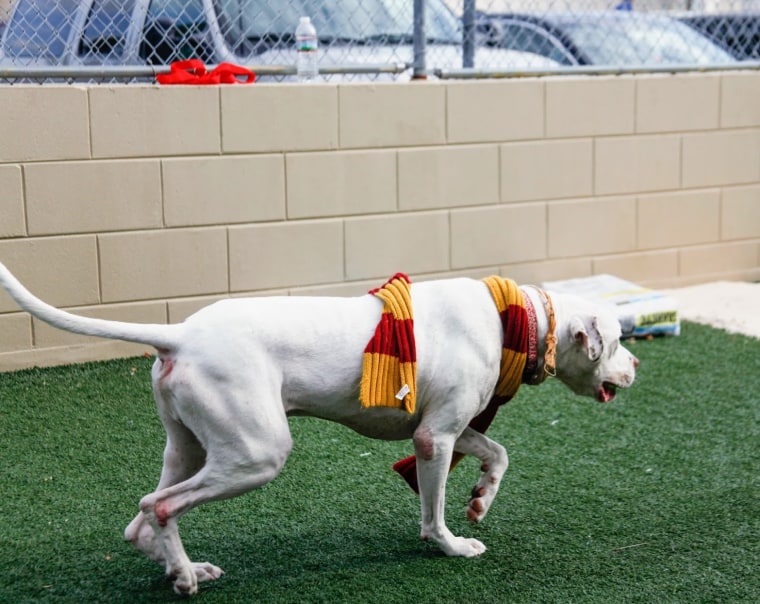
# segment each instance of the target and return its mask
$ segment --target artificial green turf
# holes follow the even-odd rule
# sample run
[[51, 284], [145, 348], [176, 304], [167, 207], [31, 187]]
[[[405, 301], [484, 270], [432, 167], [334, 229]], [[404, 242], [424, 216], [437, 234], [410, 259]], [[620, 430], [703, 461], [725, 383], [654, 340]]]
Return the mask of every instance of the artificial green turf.
[[[447, 519], [452, 532], [480, 538], [490, 549], [478, 559], [452, 559], [442, 556], [433, 544], [420, 542], [418, 499], [389, 468], [394, 461], [410, 452], [410, 444], [368, 440], [336, 424], [304, 418], [290, 420], [296, 446], [281, 476], [265, 488], [230, 501], [210, 504], [192, 511], [180, 523], [190, 558], [215, 562], [228, 573], [216, 583], [202, 584], [198, 602], [644, 602], [759, 602], [760, 587], [760, 341], [686, 323], [681, 337], [632, 343], [631, 347], [642, 362], [636, 384], [608, 406], [575, 397], [557, 383], [523, 388], [517, 398], [501, 411], [488, 433], [507, 447], [511, 462], [498, 498], [482, 525], [467, 524], [463, 507], [478, 475], [477, 462], [467, 458], [449, 478]], [[122, 540], [122, 531], [137, 510], [138, 500], [155, 486], [160, 470], [164, 436], [151, 399], [147, 358], [0, 374], [0, 602], [160, 602], [177, 600], [159, 568]]]

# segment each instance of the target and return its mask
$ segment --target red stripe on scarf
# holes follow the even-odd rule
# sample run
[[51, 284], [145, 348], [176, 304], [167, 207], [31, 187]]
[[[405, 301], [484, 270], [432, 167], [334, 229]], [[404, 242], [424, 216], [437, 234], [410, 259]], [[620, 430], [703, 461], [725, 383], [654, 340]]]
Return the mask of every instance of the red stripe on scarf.
[[366, 353], [377, 353], [397, 357], [400, 362], [416, 362], [416, 349], [414, 339], [414, 324], [413, 319], [395, 319], [390, 312], [383, 312], [374, 334], [368, 343], [364, 351]]
[[500, 317], [504, 335], [504, 343], [503, 348], [526, 354], [528, 350], [528, 316], [525, 308], [517, 305], [510, 305], [507, 310], [500, 313]]

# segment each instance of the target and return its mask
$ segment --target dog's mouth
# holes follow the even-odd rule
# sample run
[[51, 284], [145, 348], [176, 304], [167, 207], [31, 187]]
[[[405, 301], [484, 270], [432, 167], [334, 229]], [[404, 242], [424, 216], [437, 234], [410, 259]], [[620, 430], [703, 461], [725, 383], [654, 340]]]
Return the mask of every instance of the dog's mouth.
[[596, 392], [596, 397], [598, 401], [603, 403], [607, 403], [611, 401], [615, 398], [618, 386], [612, 382], [604, 381], [598, 388]]

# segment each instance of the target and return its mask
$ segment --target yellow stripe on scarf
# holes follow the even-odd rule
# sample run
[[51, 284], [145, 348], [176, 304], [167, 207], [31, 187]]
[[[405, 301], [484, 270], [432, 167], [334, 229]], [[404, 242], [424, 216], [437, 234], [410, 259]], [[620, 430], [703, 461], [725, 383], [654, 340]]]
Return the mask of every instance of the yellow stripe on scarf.
[[371, 292], [383, 301], [384, 305], [381, 316], [374, 335], [365, 348], [359, 398], [363, 408], [381, 406], [405, 409], [409, 413], [414, 413], [416, 406], [416, 355], [413, 328], [413, 316], [411, 299], [410, 282], [407, 276], [399, 273], [380, 288]]

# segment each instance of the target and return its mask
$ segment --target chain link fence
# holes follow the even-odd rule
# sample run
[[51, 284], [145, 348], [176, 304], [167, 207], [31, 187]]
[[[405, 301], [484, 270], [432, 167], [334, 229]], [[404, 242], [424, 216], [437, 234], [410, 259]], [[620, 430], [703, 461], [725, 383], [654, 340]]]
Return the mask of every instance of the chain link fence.
[[151, 80], [175, 61], [196, 57], [208, 65], [229, 62], [252, 67], [261, 78], [290, 79], [295, 72], [296, 54], [293, 34], [300, 16], [310, 16], [318, 31], [320, 77], [324, 79], [406, 79], [431, 75], [447, 77], [510, 75], [575, 70], [723, 67], [730, 63], [747, 68], [760, 59], [760, 0], [196, 0], [0, 0], [0, 82], [35, 81], [76, 81]]

